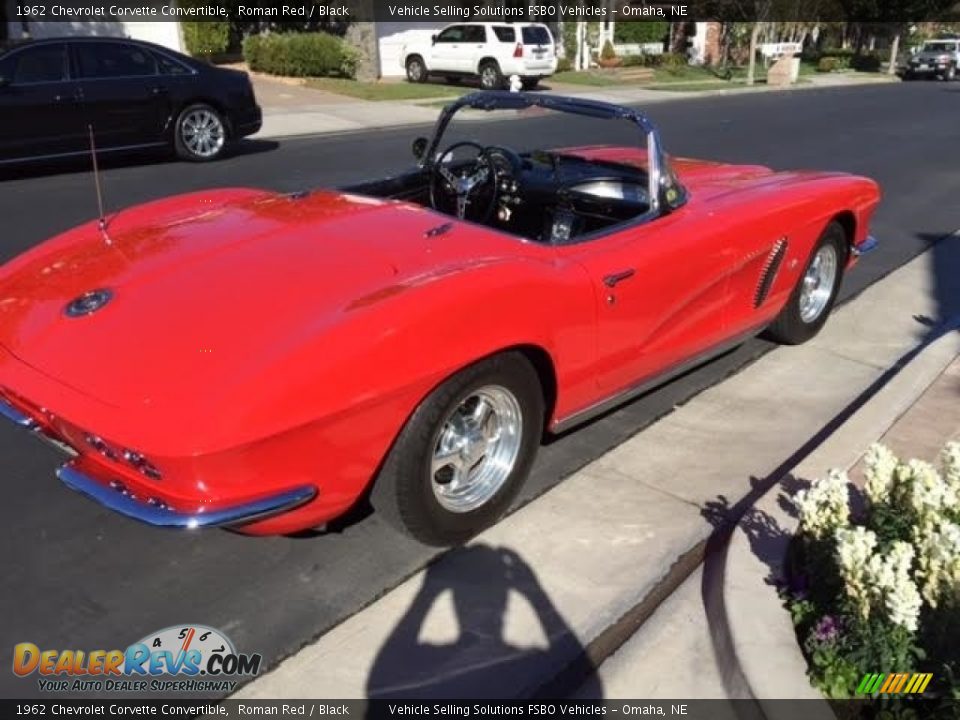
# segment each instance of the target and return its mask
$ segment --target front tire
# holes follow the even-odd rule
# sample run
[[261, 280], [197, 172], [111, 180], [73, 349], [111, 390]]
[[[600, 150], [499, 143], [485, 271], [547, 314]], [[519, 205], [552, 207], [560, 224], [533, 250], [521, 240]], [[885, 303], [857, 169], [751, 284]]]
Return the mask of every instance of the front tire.
[[401, 431], [382, 468], [371, 495], [374, 507], [392, 524], [408, 532], [423, 543], [436, 546], [459, 545], [497, 521], [504, 514], [529, 474], [543, 432], [544, 402], [539, 377], [530, 362], [519, 352], [506, 352], [478, 362], [446, 380], [420, 404]]
[[800, 279], [783, 310], [768, 329], [767, 334], [775, 341], [790, 345], [800, 344], [812, 338], [821, 330], [833, 308], [840, 285], [847, 254], [847, 242], [845, 230], [838, 222], [832, 221], [820, 236]]
[[216, 108], [204, 103], [196, 103], [185, 108], [179, 115], [175, 126], [174, 143], [176, 154], [182, 159], [193, 162], [209, 162], [221, 156], [227, 144], [227, 127], [223, 117]]
[[942, 77], [943, 81], [949, 82], [954, 80], [956, 76], [956, 66], [950, 66], [944, 73]]
[[425, 83], [428, 78], [428, 73], [427, 68], [422, 58], [418, 55], [413, 55], [408, 58], [406, 62], [406, 72], [408, 80], [412, 83]]
[[479, 66], [480, 85], [483, 90], [495, 90], [504, 88], [504, 79], [499, 66], [495, 61], [487, 61]]

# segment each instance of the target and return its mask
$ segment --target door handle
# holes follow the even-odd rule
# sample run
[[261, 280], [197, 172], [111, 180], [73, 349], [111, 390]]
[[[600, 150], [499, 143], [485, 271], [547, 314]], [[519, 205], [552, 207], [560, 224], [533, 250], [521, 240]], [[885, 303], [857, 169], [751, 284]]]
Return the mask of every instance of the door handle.
[[162, 86], [155, 86], [150, 89], [151, 94], [155, 96], [165, 95], [169, 92], [167, 88]]
[[632, 277], [635, 275], [635, 271], [632, 267], [621, 271], [604, 276], [603, 281], [607, 287], [612, 288], [619, 283]]

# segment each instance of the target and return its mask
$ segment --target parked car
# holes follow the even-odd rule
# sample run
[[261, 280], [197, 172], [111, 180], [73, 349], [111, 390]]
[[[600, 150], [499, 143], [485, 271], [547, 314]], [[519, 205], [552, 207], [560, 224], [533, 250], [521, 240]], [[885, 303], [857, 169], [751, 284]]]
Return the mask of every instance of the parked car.
[[540, 80], [553, 74], [557, 67], [555, 44], [548, 26], [536, 23], [460, 23], [447, 26], [428, 40], [409, 43], [402, 48], [401, 61], [411, 82], [426, 82], [430, 75], [438, 75], [454, 82], [466, 77], [478, 77], [482, 88], [490, 90], [504, 88], [506, 79], [513, 75], [520, 76], [524, 90], [534, 88]]
[[904, 74], [904, 80], [910, 80], [920, 77], [937, 77], [943, 80], [950, 81], [956, 78], [958, 64], [960, 64], [960, 39], [939, 39], [925, 42], [921, 50], [908, 59]]
[[248, 76], [241, 71], [219, 68], [151, 43], [125, 39], [75, 37], [37, 40], [16, 45], [0, 54], [0, 164], [90, 153], [89, 127], [93, 129], [97, 151], [106, 152], [168, 146], [185, 160], [208, 161], [221, 156], [228, 142], [257, 132], [261, 125], [261, 112]]
[[[875, 243], [867, 229], [880, 195], [873, 180], [835, 172], [788, 172], [667, 156], [652, 121], [636, 109], [578, 99], [502, 91], [473, 93], [444, 108], [431, 137], [413, 141], [419, 164], [409, 172], [344, 189], [292, 193], [236, 188], [195, 192], [137, 206], [67, 231], [0, 267], [0, 414], [69, 448], [77, 455], [58, 471], [62, 482], [117, 512], [159, 527], [229, 526], [250, 534], [288, 533], [319, 526], [345, 512], [370, 490], [374, 508], [426, 543], [458, 544], [504, 514], [528, 474], [543, 436], [576, 426], [762, 332], [786, 344], [803, 343], [823, 328], [845, 273]], [[503, 130], [503, 145], [455, 139], [477, 127], [468, 120], [450, 131], [451, 120], [463, 108], [511, 113], [531, 107], [560, 113], [602, 142], [620, 121], [632, 145], [520, 150], [509, 147], [511, 122], [483, 124]]]

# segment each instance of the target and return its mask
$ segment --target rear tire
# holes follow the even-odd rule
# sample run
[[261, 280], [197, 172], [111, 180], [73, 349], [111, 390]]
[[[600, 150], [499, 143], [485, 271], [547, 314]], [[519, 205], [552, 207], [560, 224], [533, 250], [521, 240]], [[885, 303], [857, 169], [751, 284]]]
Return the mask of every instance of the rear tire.
[[407, 58], [405, 67], [408, 80], [413, 83], [423, 83], [427, 81], [428, 77], [428, 71], [424, 61], [419, 55], [413, 55]]
[[483, 63], [479, 66], [480, 85], [483, 90], [495, 90], [504, 88], [504, 79], [499, 66], [496, 62], [491, 60]]
[[780, 314], [767, 330], [767, 335], [772, 339], [783, 344], [792, 345], [800, 344], [812, 338], [821, 330], [833, 308], [840, 285], [847, 256], [848, 245], [845, 231], [838, 222], [832, 221], [823, 231], [793, 292]]
[[196, 103], [183, 109], [177, 119], [174, 130], [174, 149], [179, 158], [193, 162], [208, 162], [216, 159], [222, 155], [227, 145], [228, 133], [226, 121], [218, 110], [205, 103]]
[[459, 545], [497, 521], [506, 511], [530, 472], [543, 431], [544, 403], [539, 377], [530, 362], [519, 352], [506, 352], [476, 363], [446, 380], [419, 405], [400, 433], [379, 474], [371, 496], [372, 505], [389, 522], [428, 545], [445, 546]]

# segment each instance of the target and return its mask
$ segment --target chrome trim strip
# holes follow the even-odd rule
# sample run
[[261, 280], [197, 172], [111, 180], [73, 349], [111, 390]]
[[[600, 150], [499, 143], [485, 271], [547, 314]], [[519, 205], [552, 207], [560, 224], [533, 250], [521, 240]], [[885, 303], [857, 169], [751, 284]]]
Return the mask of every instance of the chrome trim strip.
[[767, 325], [762, 325], [753, 328], [673, 366], [634, 385], [628, 387], [554, 422], [551, 427], [551, 432], [559, 434], [587, 421], [627, 403], [642, 394], [663, 385], [679, 376], [704, 364], [722, 355], [763, 331]]
[[153, 526], [189, 529], [205, 527], [230, 526], [244, 524], [290, 510], [312, 500], [316, 495], [316, 488], [309, 486], [301, 487], [244, 504], [220, 510], [190, 514], [177, 512], [161, 504], [149, 504], [138, 499], [120, 485], [113, 487], [101, 483], [76, 469], [73, 463], [67, 463], [57, 470], [57, 477], [69, 488], [120, 514]]
[[852, 247], [852, 255], [855, 257], [859, 257], [876, 249], [880, 243], [873, 235], [868, 235], [861, 243]]
[[[0, 159], [0, 165], [19, 163], [35, 162], [50, 159], [89, 155], [90, 150], [81, 150], [42, 155], [24, 156], [19, 156], [15, 158], [4, 159]], [[111, 147], [97, 148], [97, 153], [100, 154], [166, 146], [170, 143], [164, 141], [154, 142], [130, 145]]]
[[29, 429], [34, 429], [39, 425], [35, 420], [17, 409], [4, 399], [0, 398], [0, 414], [17, 425]]

